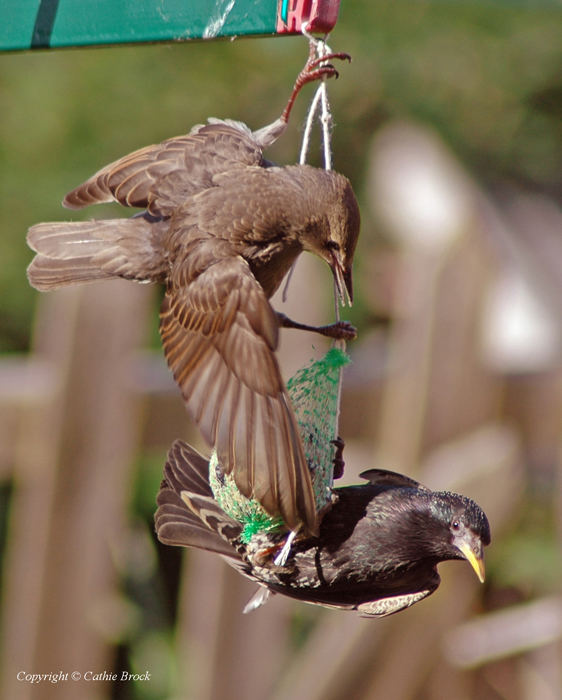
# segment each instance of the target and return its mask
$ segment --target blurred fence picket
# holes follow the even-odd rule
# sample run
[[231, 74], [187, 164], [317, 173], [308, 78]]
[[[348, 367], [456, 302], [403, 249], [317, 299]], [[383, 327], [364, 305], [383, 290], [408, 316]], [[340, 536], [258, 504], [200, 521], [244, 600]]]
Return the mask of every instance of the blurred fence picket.
[[[107, 542], [122, 536], [131, 474], [130, 469], [138, 442], [138, 398], [126, 388], [130, 358], [146, 334], [150, 290], [120, 281], [104, 285], [68, 290], [41, 299], [34, 353], [51, 366], [52, 394], [22, 407], [14, 476], [15, 484], [5, 568], [3, 632], [5, 665], [2, 696], [18, 700], [34, 696], [34, 685], [17, 681], [17, 672], [80, 671], [101, 669], [108, 667], [108, 644], [100, 630], [107, 621], [95, 620], [104, 598], [112, 595], [115, 584], [115, 569], [110, 560]], [[99, 697], [101, 688], [92, 683], [67, 683], [41, 685], [41, 698], [90, 698]]]

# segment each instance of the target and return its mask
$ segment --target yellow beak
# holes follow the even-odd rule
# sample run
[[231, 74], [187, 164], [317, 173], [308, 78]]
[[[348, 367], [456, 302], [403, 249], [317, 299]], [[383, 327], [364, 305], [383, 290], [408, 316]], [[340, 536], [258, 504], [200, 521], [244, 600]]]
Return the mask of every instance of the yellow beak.
[[483, 583], [485, 579], [485, 568], [482, 551], [482, 547], [480, 543], [477, 545], [472, 546], [471, 543], [465, 540], [461, 540], [455, 543], [457, 547], [462, 553], [466, 559], [470, 564], [478, 577], [480, 582]]

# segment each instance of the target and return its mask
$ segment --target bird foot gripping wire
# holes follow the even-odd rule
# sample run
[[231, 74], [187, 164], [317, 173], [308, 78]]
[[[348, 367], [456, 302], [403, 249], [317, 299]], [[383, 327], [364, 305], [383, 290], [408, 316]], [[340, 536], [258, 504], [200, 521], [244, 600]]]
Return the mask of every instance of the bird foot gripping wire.
[[309, 57], [304, 69], [298, 77], [294, 87], [297, 88], [299, 81], [303, 79], [303, 75], [317, 73], [323, 69], [329, 69], [329, 75], [321, 75], [317, 78], [322, 80], [316, 92], [308, 112], [303, 138], [299, 162], [304, 165], [307, 156], [312, 126], [319, 106], [321, 105], [320, 119], [322, 126], [322, 130], [324, 150], [324, 166], [326, 170], [331, 170], [331, 145], [330, 133], [332, 121], [326, 86], [326, 78], [331, 75], [338, 76], [333, 66], [327, 62], [333, 58], [337, 58], [351, 61], [350, 54], [332, 52], [324, 39], [317, 39], [303, 30], [303, 35], [309, 40]]
[[280, 326], [284, 328], [308, 331], [317, 333], [335, 340], [346, 341], [355, 339], [357, 335], [357, 330], [350, 322], [341, 320], [334, 323], [322, 326], [313, 326], [294, 321], [282, 312], [276, 312]]
[[309, 43], [310, 47], [308, 60], [296, 79], [290, 98], [282, 114], [281, 118], [284, 122], [288, 122], [296, 98], [303, 87], [308, 83], [326, 79], [332, 77], [338, 78], [339, 74], [335, 67], [329, 61], [336, 59], [351, 61], [351, 56], [343, 52], [325, 52], [326, 46], [324, 42], [309, 36]]
[[338, 479], [342, 477], [344, 473], [345, 463], [343, 456], [343, 452], [345, 445], [344, 440], [339, 436], [333, 440], [329, 441], [336, 447], [333, 463], [333, 479]]

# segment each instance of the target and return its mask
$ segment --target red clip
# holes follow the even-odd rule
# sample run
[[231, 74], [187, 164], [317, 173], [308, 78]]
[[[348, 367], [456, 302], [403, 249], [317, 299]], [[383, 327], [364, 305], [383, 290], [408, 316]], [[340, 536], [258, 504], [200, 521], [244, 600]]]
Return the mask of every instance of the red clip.
[[282, 34], [291, 33], [300, 33], [304, 27], [309, 33], [329, 33], [336, 24], [341, 0], [279, 0], [278, 5], [276, 32]]

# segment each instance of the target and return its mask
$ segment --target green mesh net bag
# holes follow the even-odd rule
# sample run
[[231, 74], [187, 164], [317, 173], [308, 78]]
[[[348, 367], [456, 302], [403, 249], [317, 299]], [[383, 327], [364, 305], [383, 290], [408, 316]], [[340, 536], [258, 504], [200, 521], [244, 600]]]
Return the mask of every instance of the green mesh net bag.
[[[299, 425], [299, 429], [312, 479], [317, 511], [321, 510], [329, 501], [333, 477], [333, 462], [336, 448], [331, 442], [337, 435], [337, 427], [340, 373], [343, 367], [350, 362], [349, 356], [341, 349], [333, 346], [322, 358], [299, 370], [287, 383], [287, 390]], [[247, 543], [254, 534], [284, 527], [281, 518], [270, 516], [257, 501], [244, 497], [238, 490], [231, 475], [218, 481], [217, 475], [218, 459], [213, 451], [209, 465], [209, 480], [216, 501], [227, 514], [244, 525], [242, 539]]]

